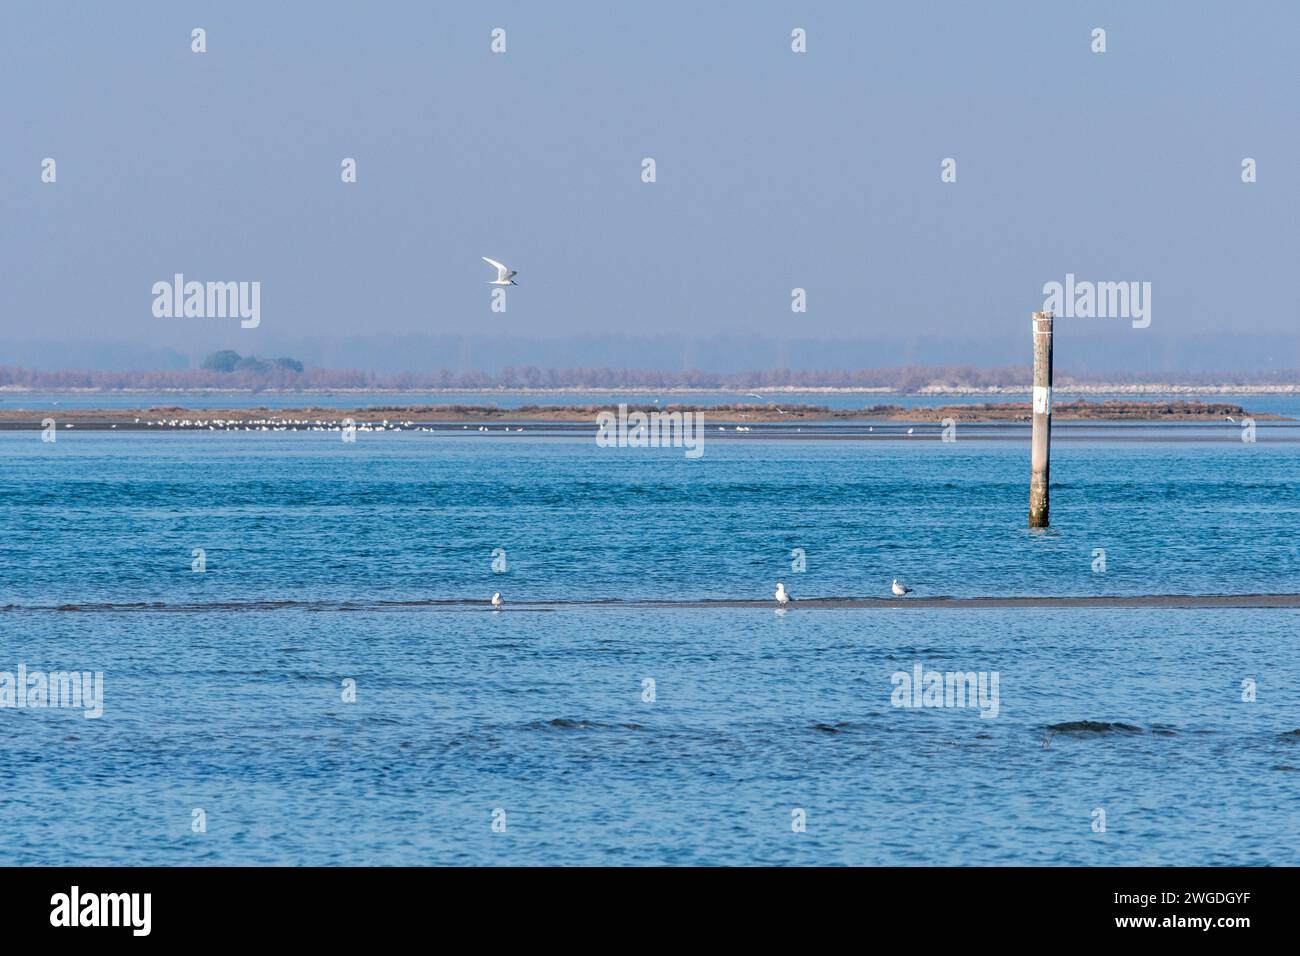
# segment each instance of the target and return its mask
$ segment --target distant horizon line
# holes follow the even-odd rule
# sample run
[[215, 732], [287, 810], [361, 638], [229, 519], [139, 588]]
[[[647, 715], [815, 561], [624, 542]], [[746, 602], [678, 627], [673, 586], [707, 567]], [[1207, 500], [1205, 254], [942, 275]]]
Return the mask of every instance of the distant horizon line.
[[[883, 391], [901, 393], [984, 393], [1026, 389], [1033, 378], [1029, 365], [982, 366], [967, 362], [864, 367], [752, 366], [731, 371], [693, 367], [678, 369], [600, 365], [549, 366], [505, 364], [495, 369], [453, 371], [445, 366], [416, 371], [381, 372], [311, 365], [293, 356], [244, 354], [228, 349], [209, 354], [198, 368], [144, 368], [115, 370], [30, 368], [15, 364], [0, 364], [0, 390], [149, 390], [288, 391], [353, 390], [379, 392], [501, 390], [582, 391], [616, 390], [797, 391], [824, 390]], [[1053, 385], [1058, 389], [1105, 391], [1237, 390], [1266, 387], [1287, 392], [1300, 384], [1300, 369], [1143, 371], [1071, 370], [1057, 366]]]
[[[349, 370], [310, 369], [299, 373], [279, 369], [267, 373], [143, 370], [133, 372], [45, 371], [0, 366], [0, 393], [200, 393], [290, 393], [341, 392], [396, 394], [415, 392], [551, 394], [609, 392], [633, 394], [746, 392], [773, 395], [805, 393], [848, 394], [975, 394], [1028, 393], [1031, 389], [1029, 369], [964, 370], [962, 375], [949, 370], [913, 368], [807, 372], [718, 374], [705, 372], [669, 373], [621, 370], [627, 377], [614, 377], [615, 370], [601, 369], [591, 379], [544, 375], [549, 381], [520, 381], [515, 375], [483, 372], [436, 375], [363, 373]], [[1186, 392], [1279, 394], [1300, 393], [1300, 371], [1211, 375], [1192, 373], [1176, 376], [1137, 376], [1133, 374], [1056, 375], [1055, 391], [1084, 394], [1117, 393], [1177, 394]], [[773, 381], [777, 377], [796, 380]]]

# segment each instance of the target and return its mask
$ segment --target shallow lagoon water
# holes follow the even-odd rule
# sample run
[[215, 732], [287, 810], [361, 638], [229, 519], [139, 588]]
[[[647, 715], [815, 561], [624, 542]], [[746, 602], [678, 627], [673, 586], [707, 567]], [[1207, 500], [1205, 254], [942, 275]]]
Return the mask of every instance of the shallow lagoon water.
[[[1300, 778], [1295, 639], [1300, 613], [1243, 611], [946, 612], [591, 611], [320, 614], [297, 612], [63, 616], [52, 622], [9, 617], [8, 656], [105, 670], [105, 717], [93, 721], [67, 711], [6, 712], [6, 762], [28, 770], [0, 799], [7, 862], [372, 864], [472, 863], [1131, 864], [1300, 863], [1293, 834]], [[983, 719], [978, 709], [904, 709], [891, 706], [893, 672], [924, 668], [999, 672], [998, 715]], [[1122, 724], [1125, 728], [1053, 732], [1050, 727], [1085, 720]], [[1241, 702], [1240, 680], [1253, 674], [1260, 684], [1257, 702]], [[357, 703], [340, 701], [343, 677], [357, 680]], [[193, 808], [206, 812], [207, 833], [190, 832]], [[791, 832], [794, 809], [806, 811], [807, 832]], [[495, 809], [506, 811], [506, 833], [489, 828]], [[1106, 833], [1091, 830], [1096, 808], [1106, 812]], [[642, 700], [647, 676], [655, 681], [654, 702]]]
[[[882, 594], [896, 575], [927, 595], [1295, 592], [1300, 486], [1296, 445], [1064, 443], [1054, 450], [1053, 530], [1027, 532], [1024, 443], [711, 442], [698, 462], [674, 450], [597, 449], [588, 439], [364, 434], [351, 447], [326, 434], [76, 434], [42, 446], [36, 433], [0, 433], [0, 505], [6, 530], [0, 577], [0, 667], [104, 671], [104, 717], [89, 721], [73, 710], [0, 709], [4, 758], [23, 780], [0, 796], [1, 863], [772, 863], [815, 864], [1298, 863], [1293, 834], [1300, 819], [1300, 612], [1272, 610], [851, 610], [511, 608], [520, 599], [766, 597], [779, 577], [798, 596]], [[977, 708], [895, 708], [891, 674], [923, 669], [999, 673], [998, 716], [984, 719]], [[505, 593], [507, 609], [223, 611], [231, 601], [480, 598]], [[207, 605], [202, 611], [52, 611], [41, 607], [142, 601]], [[807, 572], [790, 570], [793, 547], [806, 549]], [[194, 547], [206, 550], [207, 573], [190, 571]], [[491, 571], [494, 547], [506, 548], [508, 571]], [[190, 832], [193, 809], [206, 812], [207, 833]], [[345, 678], [357, 681], [357, 703], [340, 700]], [[1106, 573], [1093, 573], [1094, 548], [1107, 549]], [[791, 832], [793, 810], [806, 811], [807, 832]], [[506, 833], [491, 831], [494, 809], [506, 811]], [[1241, 700], [1245, 679], [1257, 682], [1257, 700]], [[1106, 833], [1093, 832], [1094, 810], [1106, 812]]]
[[[1300, 444], [1064, 442], [1053, 447], [1052, 529], [1044, 533], [1027, 530], [1028, 447], [1023, 441], [862, 442], [709, 440], [701, 459], [686, 460], [681, 449], [598, 448], [590, 438], [491, 434], [365, 433], [348, 445], [335, 433], [66, 433], [44, 445], [36, 432], [0, 433], [0, 504], [7, 534], [0, 570], [0, 606], [146, 601], [487, 599], [497, 589], [509, 600], [767, 598], [783, 577], [794, 596], [885, 596], [897, 576], [926, 596], [1251, 593], [1300, 591]], [[206, 574], [190, 573], [194, 548], [206, 552]], [[492, 573], [492, 551], [505, 549], [507, 573]], [[807, 572], [792, 572], [794, 548], [804, 549]], [[1093, 572], [1097, 549], [1106, 551], [1105, 574]]]

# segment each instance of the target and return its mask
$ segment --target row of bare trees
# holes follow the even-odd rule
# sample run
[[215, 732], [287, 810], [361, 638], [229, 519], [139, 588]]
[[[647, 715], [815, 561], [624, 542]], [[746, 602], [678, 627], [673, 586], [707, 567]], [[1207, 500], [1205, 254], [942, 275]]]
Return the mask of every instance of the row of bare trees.
[[[293, 360], [211, 362], [215, 367], [181, 370], [99, 371], [42, 370], [0, 365], [0, 386], [40, 389], [281, 389], [286, 390], [365, 389], [404, 390], [502, 388], [572, 389], [669, 388], [743, 389], [789, 387], [887, 388], [899, 392], [914, 392], [929, 388], [980, 388], [1024, 385], [1029, 379], [1029, 368], [984, 369], [968, 366], [798, 370], [784, 369], [724, 373], [701, 370], [668, 371], [624, 368], [548, 368], [507, 366], [497, 371], [455, 372], [445, 368], [436, 371], [380, 373], [341, 369], [303, 368]], [[1300, 382], [1300, 370], [1162, 376], [1162, 383], [1174, 385], [1245, 384], [1289, 384]], [[1096, 383], [1130, 384], [1150, 381], [1150, 375], [1111, 373], [1076, 377], [1057, 372], [1057, 385]]]

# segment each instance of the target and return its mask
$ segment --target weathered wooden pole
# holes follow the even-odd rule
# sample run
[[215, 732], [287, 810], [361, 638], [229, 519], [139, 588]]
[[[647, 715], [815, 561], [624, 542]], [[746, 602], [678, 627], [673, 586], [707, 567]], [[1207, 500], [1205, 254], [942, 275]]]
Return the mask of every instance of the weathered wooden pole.
[[1044, 528], [1049, 526], [1049, 486], [1053, 316], [1053, 312], [1033, 312], [1031, 321], [1034, 347], [1032, 437], [1029, 524], [1030, 528]]

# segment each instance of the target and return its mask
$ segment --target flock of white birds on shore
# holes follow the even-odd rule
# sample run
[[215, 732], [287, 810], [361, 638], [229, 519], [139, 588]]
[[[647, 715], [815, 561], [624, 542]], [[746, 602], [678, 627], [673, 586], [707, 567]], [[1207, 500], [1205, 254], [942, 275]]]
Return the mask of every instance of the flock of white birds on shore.
[[[143, 420], [136, 418], [135, 424], [150, 427], [162, 427], [235, 431], [304, 431], [339, 432], [348, 427], [354, 427], [356, 431], [371, 432], [399, 432], [404, 430], [430, 432], [440, 429], [410, 421], [384, 420], [378, 422], [347, 424], [342, 422], [317, 419], [174, 419]], [[524, 427], [474, 425], [474, 430], [481, 432], [497, 431], [522, 432]], [[469, 430], [471, 426], [462, 424], [462, 430]]]
[[[779, 608], [784, 608], [789, 605], [793, 598], [786, 589], [783, 582], [777, 582], [774, 596]], [[900, 582], [896, 578], [892, 580], [891, 591], [895, 597], [904, 597], [907, 593], [912, 593], [914, 589]]]
[[[782, 612], [794, 599], [785, 588], [784, 582], [777, 582], [774, 597], [778, 605], [778, 612]], [[892, 582], [891, 589], [893, 596], [902, 597], [909, 593], [912, 593], [914, 589], [900, 582], [895, 578]], [[494, 592], [489, 602], [493, 610], [498, 610], [505, 604], [499, 592]]]

